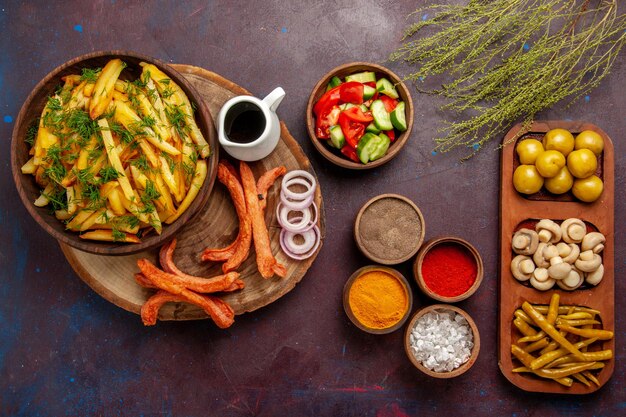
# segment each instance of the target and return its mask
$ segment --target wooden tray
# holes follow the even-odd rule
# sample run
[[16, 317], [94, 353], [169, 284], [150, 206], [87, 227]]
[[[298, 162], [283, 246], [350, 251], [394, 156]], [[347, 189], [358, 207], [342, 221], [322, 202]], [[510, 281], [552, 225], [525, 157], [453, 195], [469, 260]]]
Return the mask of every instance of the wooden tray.
[[[514, 367], [510, 350], [512, 341], [520, 336], [512, 324], [514, 311], [526, 300], [533, 304], [549, 304], [550, 297], [555, 291], [560, 294], [561, 304], [588, 306], [600, 310], [604, 329], [615, 331], [614, 316], [614, 151], [612, 142], [605, 132], [593, 124], [574, 121], [547, 121], [534, 122], [528, 132], [521, 132], [523, 128], [520, 123], [508, 132], [502, 143], [509, 144], [503, 149], [501, 157], [500, 233], [499, 330], [499, 346], [498, 353], [500, 370], [508, 380], [521, 389], [534, 392], [574, 394], [584, 394], [593, 392], [600, 388], [592, 384], [589, 388], [576, 381], [570, 389], [550, 380], [541, 380], [533, 375], [512, 373]], [[514, 232], [519, 224], [525, 220], [547, 218], [560, 221], [571, 217], [576, 217], [592, 224], [606, 236], [606, 245], [602, 255], [605, 271], [603, 279], [598, 286], [587, 289], [581, 289], [571, 292], [558, 289], [543, 292], [525, 286], [517, 281], [510, 272], [510, 263], [512, 259], [511, 240]], [[564, 128], [575, 134], [584, 130], [592, 130], [597, 132], [603, 137], [605, 145], [601, 170], [604, 183], [604, 191], [600, 199], [592, 203], [549, 199], [540, 200], [525, 198], [514, 189], [512, 180], [513, 170], [517, 166], [514, 139], [529, 134], [537, 134], [541, 136], [552, 128]], [[597, 374], [601, 386], [607, 382], [614, 370], [614, 358], [606, 363], [606, 367]], [[611, 349], [615, 352], [614, 339], [604, 342], [602, 349]]]
[[[224, 186], [216, 182], [209, 201], [196, 217], [177, 234], [178, 243], [174, 255], [175, 262], [181, 270], [194, 275], [211, 276], [221, 274], [221, 263], [203, 263], [199, 261], [200, 254], [205, 247], [224, 247], [235, 239], [238, 228], [238, 220], [230, 197]], [[78, 275], [95, 291], [104, 298], [124, 309], [139, 314], [142, 305], [154, 291], [141, 288], [134, 280], [133, 274], [139, 271], [135, 261], [141, 257], [157, 262], [159, 248], [132, 255], [111, 257], [89, 254], [61, 244], [62, 251]], [[294, 261], [282, 252], [279, 242], [280, 227], [276, 219], [276, 207], [278, 199], [280, 179], [268, 192], [266, 219], [270, 235], [272, 250], [276, 257], [288, 270], [286, 278], [263, 279], [258, 272], [253, 247], [248, 258], [239, 269], [246, 286], [243, 290], [221, 297], [232, 306], [236, 314], [253, 311], [273, 302], [291, 290], [303, 277], [315, 259], [320, 249], [309, 259], [302, 261]], [[196, 88], [205, 101], [212, 115], [217, 115], [222, 105], [231, 97], [251, 93], [214, 73], [197, 67], [182, 65], [171, 65], [178, 71]], [[256, 178], [268, 169], [281, 165], [286, 166], [287, 170], [303, 169], [315, 174], [307, 158], [284, 124], [281, 122], [281, 140], [272, 154], [260, 161], [250, 164]], [[159, 320], [187, 320], [208, 318], [199, 307], [183, 303], [167, 303], [160, 311]], [[319, 181], [314, 200], [318, 205], [320, 215], [318, 225], [323, 239], [325, 232], [324, 211]]]

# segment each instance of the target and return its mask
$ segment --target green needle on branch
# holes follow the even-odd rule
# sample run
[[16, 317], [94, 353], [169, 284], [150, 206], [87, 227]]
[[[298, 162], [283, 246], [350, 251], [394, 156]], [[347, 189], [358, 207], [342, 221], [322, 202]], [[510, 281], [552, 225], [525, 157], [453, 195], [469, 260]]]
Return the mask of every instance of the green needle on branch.
[[[459, 117], [446, 122], [440, 130], [442, 136], [435, 139], [435, 151], [445, 152], [458, 147], [470, 148], [468, 158], [479, 151], [487, 141], [501, 135], [516, 121], [530, 122], [538, 112], [566, 99], [569, 104], [597, 86], [608, 74], [626, 40], [626, 15], [617, 15], [617, 0], [470, 0], [467, 5], [437, 5], [417, 10], [410, 15], [421, 19], [406, 29], [403, 43], [390, 57], [391, 61], [404, 60], [417, 68], [405, 78], [416, 82], [420, 92], [442, 96], [448, 101], [441, 109], [455, 111]], [[429, 89], [424, 86], [433, 79], [438, 81], [439, 87]]]

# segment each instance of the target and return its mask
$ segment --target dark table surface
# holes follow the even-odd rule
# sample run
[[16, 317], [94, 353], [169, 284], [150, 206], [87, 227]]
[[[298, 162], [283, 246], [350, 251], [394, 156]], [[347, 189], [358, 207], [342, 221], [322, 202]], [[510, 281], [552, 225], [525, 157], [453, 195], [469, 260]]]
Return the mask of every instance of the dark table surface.
[[[440, 112], [437, 99], [414, 92], [415, 124], [409, 143], [393, 162], [370, 172], [348, 172], [329, 165], [315, 150], [305, 133], [304, 114], [309, 92], [321, 76], [336, 65], [352, 61], [381, 62], [399, 45], [407, 15], [425, 1], [357, 0], [333, 2], [285, 1], [148, 2], [144, 1], [0, 1], [0, 130], [3, 148], [0, 154], [0, 242], [0, 414], [25, 416], [60, 415], [235, 415], [405, 416], [410, 415], [622, 415], [626, 414], [625, 377], [625, 244], [622, 240], [626, 162], [622, 137], [626, 130], [625, 59], [620, 55], [608, 80], [566, 109], [564, 102], [539, 115], [545, 119], [581, 119], [600, 125], [615, 142], [615, 240], [616, 366], [612, 379], [596, 393], [584, 396], [563, 396], [526, 393], [504, 379], [497, 366], [497, 321], [499, 153], [495, 141], [467, 163], [459, 163], [460, 153], [432, 154], [433, 139], [447, 114]], [[309, 157], [320, 179], [326, 209], [327, 235], [321, 254], [296, 289], [266, 308], [238, 317], [232, 329], [219, 330], [209, 321], [159, 323], [156, 327], [143, 327], [140, 318], [104, 300], [81, 281], [64, 258], [57, 243], [32, 220], [18, 198], [10, 173], [9, 152], [12, 131], [19, 109], [34, 85], [56, 66], [85, 52], [110, 49], [129, 49], [170, 62], [197, 65], [218, 73], [261, 97], [279, 85], [288, 93], [278, 112]], [[352, 237], [353, 218], [363, 203], [374, 195], [391, 192], [406, 195], [419, 205], [427, 222], [427, 238], [448, 233], [469, 239], [482, 252], [486, 277], [476, 295], [458, 305], [475, 317], [483, 343], [477, 363], [469, 372], [453, 380], [431, 380], [412, 366], [403, 352], [402, 331], [385, 336], [366, 335], [354, 327], [345, 316], [341, 302], [342, 286], [352, 271], [370, 262], [358, 252]], [[401, 75], [409, 74], [410, 67], [399, 62], [388, 66]], [[415, 309], [428, 303], [415, 286]], [[398, 267], [410, 277], [410, 263]]]

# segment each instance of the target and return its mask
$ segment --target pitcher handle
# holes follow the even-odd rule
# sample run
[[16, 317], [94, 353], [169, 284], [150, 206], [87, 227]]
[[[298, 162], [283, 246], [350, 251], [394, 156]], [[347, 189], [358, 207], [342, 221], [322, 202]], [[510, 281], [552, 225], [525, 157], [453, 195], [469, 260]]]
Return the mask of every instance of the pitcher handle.
[[275, 112], [285, 95], [285, 91], [281, 87], [277, 87], [265, 97], [262, 101], [269, 107], [272, 112]]

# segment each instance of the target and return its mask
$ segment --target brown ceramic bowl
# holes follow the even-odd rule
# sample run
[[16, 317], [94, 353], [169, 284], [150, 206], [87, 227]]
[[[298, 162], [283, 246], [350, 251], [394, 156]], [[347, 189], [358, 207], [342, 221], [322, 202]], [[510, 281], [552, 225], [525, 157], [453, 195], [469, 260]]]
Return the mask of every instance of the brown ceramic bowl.
[[[65, 63], [55, 69], [36, 85], [26, 100], [16, 120], [12, 136], [11, 153], [11, 161], [14, 181], [21, 199], [27, 210], [42, 228], [56, 239], [75, 248], [88, 252], [105, 255], [121, 255], [134, 253], [156, 246], [169, 239], [204, 206], [208, 199], [217, 174], [218, 144], [211, 114], [198, 93], [184, 77], [165, 63], [156, 59], [126, 51], [101, 51], [80, 56]], [[163, 226], [162, 235], [151, 234], [142, 238], [141, 243], [137, 244], [91, 241], [81, 239], [78, 233], [66, 231], [63, 223], [55, 218], [47, 207], [41, 208], [34, 206], [33, 202], [39, 196], [41, 191], [33, 176], [21, 174], [21, 167], [30, 158], [29, 153], [30, 146], [24, 141], [28, 129], [40, 116], [48, 98], [62, 82], [61, 77], [71, 74], [81, 74], [81, 69], [102, 67], [112, 58], [120, 58], [128, 65], [121, 74], [121, 79], [132, 80], [137, 79], [141, 72], [140, 62], [148, 62], [157, 66], [181, 87], [190, 100], [197, 108], [195, 115], [196, 122], [211, 147], [212, 153], [208, 161], [208, 170], [207, 177], [199, 193], [185, 213], [172, 224]]]
[[[479, 287], [483, 279], [484, 269], [482, 259], [477, 249], [467, 241], [458, 237], [450, 236], [445, 236], [432, 239], [426, 242], [421, 248], [413, 264], [413, 269], [414, 277], [421, 291], [432, 299], [446, 303], [455, 303], [466, 299], [472, 295]], [[458, 245], [469, 252], [475, 261], [477, 268], [476, 277], [472, 286], [466, 291], [459, 295], [450, 297], [441, 295], [434, 292], [426, 285], [422, 272], [422, 264], [427, 253], [432, 249], [439, 244], [445, 244]]]
[[[354, 232], [354, 237], [360, 251], [367, 257], [374, 262], [386, 265], [392, 265], [401, 263], [407, 261], [416, 254], [423, 242], [425, 233], [425, 222], [422, 213], [415, 203], [406, 197], [396, 194], [382, 194], [371, 199], [362, 206], [355, 219]], [[407, 248], [403, 245], [399, 248], [388, 247], [385, 254], [381, 253], [381, 249], [373, 247], [372, 243], [368, 242], [367, 235], [373, 232], [369, 230], [372, 225], [367, 224], [369, 216], [367, 214], [369, 210], [378, 210], [377, 206], [386, 202], [389, 204], [397, 204], [397, 209], [401, 211], [403, 215], [394, 216], [387, 210], [382, 210], [389, 213], [390, 217], [386, 223], [377, 225], [379, 227], [384, 226], [383, 229], [391, 236], [380, 236], [385, 242], [394, 246], [391, 238], [395, 236], [395, 232], [404, 234], [403, 239], [411, 243]], [[419, 232], [414, 236], [407, 236], [406, 231], [406, 225], [399, 222], [398, 218], [401, 217], [405, 219], [410, 216], [414, 216], [419, 225]], [[381, 216], [376, 216], [376, 220], [383, 219]]]
[[[415, 313], [406, 328], [404, 343], [407, 356], [413, 365], [422, 372], [432, 377], [443, 379], [452, 378], [461, 375], [471, 368], [477, 359], [480, 349], [480, 337], [478, 329], [475, 323], [468, 313], [461, 309], [452, 305], [438, 304], [434, 304], [423, 308]], [[470, 357], [467, 362], [448, 372], [435, 372], [425, 367], [421, 362], [417, 360], [412, 350], [411, 345], [410, 336], [415, 324], [419, 318], [428, 313], [434, 311], [438, 312], [449, 311], [453, 311], [463, 316], [467, 321], [473, 334], [473, 346]]]
[[[368, 333], [375, 334], [386, 334], [391, 333], [399, 329], [405, 323], [409, 316], [412, 309], [413, 301], [413, 294], [409, 283], [403, 275], [395, 269], [383, 266], [370, 265], [360, 268], [351, 275], [344, 286], [343, 295], [343, 305], [345, 313], [356, 327]], [[367, 326], [360, 322], [358, 318], [354, 314], [350, 306], [349, 297], [351, 287], [357, 278], [366, 273], [373, 271], [381, 271], [392, 275], [401, 283], [404, 288], [408, 301], [406, 310], [402, 318], [392, 326], [385, 328], [372, 328]]]
[[[336, 67], [322, 77], [313, 89], [308, 101], [306, 115], [307, 132], [314, 146], [326, 159], [338, 166], [349, 169], [358, 170], [371, 169], [384, 164], [392, 159], [397, 155], [408, 140], [413, 126], [413, 104], [409, 90], [396, 74], [384, 67], [373, 63], [353, 62]], [[376, 73], [377, 79], [383, 77], [387, 78], [395, 85], [401, 100], [405, 102], [406, 112], [407, 130], [398, 135], [387, 151], [386, 155], [379, 159], [365, 164], [355, 162], [342, 155], [340, 151], [332, 149], [315, 135], [315, 117], [313, 113], [313, 106], [324, 93], [328, 84], [332, 77], [337, 76], [343, 80], [345, 76], [364, 71], [372, 71]]]

